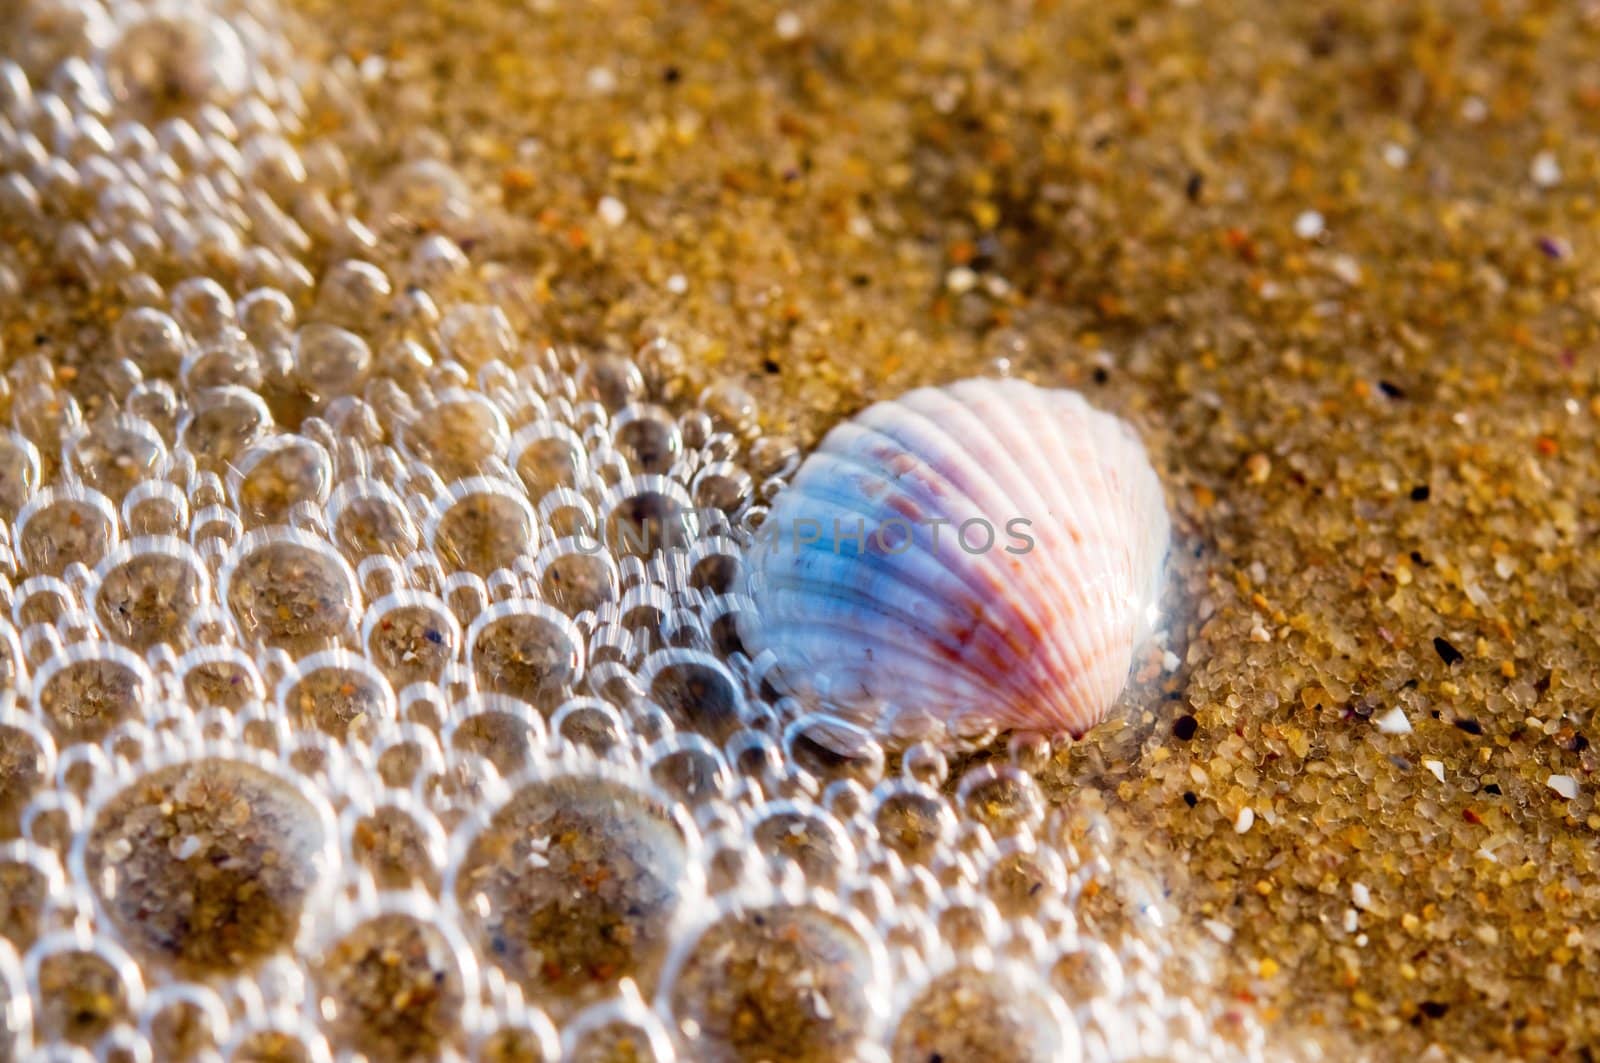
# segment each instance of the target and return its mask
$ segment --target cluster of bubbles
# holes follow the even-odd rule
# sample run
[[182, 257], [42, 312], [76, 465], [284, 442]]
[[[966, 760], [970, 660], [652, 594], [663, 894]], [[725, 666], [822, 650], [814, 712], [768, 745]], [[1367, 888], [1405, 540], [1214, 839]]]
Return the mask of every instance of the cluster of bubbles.
[[[758, 432], [753, 401], [728, 382], [685, 395], [681, 350], [661, 339], [626, 357], [534, 346], [496, 304], [461, 297], [472, 264], [450, 233], [472, 207], [467, 185], [439, 161], [404, 160], [377, 184], [372, 228], [352, 211], [351, 167], [335, 145], [307, 136], [306, 79], [271, 9], [247, 3], [24, 0], [0, 33], [0, 227], [0, 300], [21, 300], [23, 277], [40, 274], [112, 324], [77, 363], [50, 345], [0, 357], [0, 1007], [0, 1058], [67, 1060], [873, 1060], [1247, 1058], [1262, 1051], [1246, 1022], [1167, 988], [1183, 959], [1165, 944], [1156, 894], [1115, 867], [1108, 824], [1091, 809], [1048, 809], [1032, 776], [1049, 749], [1034, 741], [962, 770], [932, 743], [896, 752], [778, 695], [739, 643], [741, 548], [800, 459], [793, 444]], [[1084, 917], [1091, 896], [1115, 896], [1118, 927]]]

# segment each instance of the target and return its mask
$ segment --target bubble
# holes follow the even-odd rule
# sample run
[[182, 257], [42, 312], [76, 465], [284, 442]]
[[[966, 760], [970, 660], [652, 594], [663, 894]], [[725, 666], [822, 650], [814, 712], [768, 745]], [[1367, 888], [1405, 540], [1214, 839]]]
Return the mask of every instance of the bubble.
[[31, 1001], [18, 958], [13, 951], [0, 942], [0, 1011], [6, 1018], [4, 1025], [0, 1025], [0, 1063], [12, 1063], [21, 1057], [33, 1040]]
[[742, 569], [741, 551], [736, 542], [720, 536], [715, 536], [696, 543], [689, 554], [689, 586], [710, 596], [728, 594], [738, 588]]
[[11, 403], [11, 419], [15, 428], [46, 452], [57, 452], [62, 442], [82, 422], [82, 414], [77, 402], [72, 396], [47, 384], [31, 384], [18, 387]]
[[402, 443], [408, 455], [425, 462], [447, 481], [473, 476], [485, 471], [491, 461], [504, 456], [509, 445], [508, 430], [504, 415], [488, 399], [461, 389], [450, 389], [420, 408], [404, 427]]
[[[193, 276], [182, 281], [173, 287], [170, 301], [174, 317], [187, 334], [202, 344], [232, 341], [237, 335], [234, 302], [224, 287], [213, 278], [205, 276]], [[203, 154], [204, 149], [194, 128], [188, 122], [178, 119], [164, 123], [162, 130], [166, 135], [169, 151], [182, 145], [181, 150], [197, 155]]]
[[70, 564], [79, 563], [92, 569], [116, 544], [118, 524], [115, 508], [104, 495], [89, 488], [70, 487], [49, 487], [37, 493], [21, 512], [16, 523], [16, 542], [22, 560], [32, 572], [59, 576]]
[[[733, 660], [737, 655], [748, 661], [749, 654], [739, 630], [740, 616], [749, 609], [748, 601], [735, 595], [717, 595], [701, 592], [700, 622], [694, 634], [699, 642], [724, 659]], [[760, 692], [763, 697], [769, 696], [771, 692], [763, 687]]]
[[1037, 916], [1045, 904], [1060, 897], [1065, 887], [1065, 872], [1058, 857], [1047, 851], [1035, 851], [1026, 847], [1016, 847], [1003, 852], [988, 869], [985, 878], [985, 888], [1002, 915], [1009, 919], [1022, 919]]
[[1052, 742], [1050, 736], [1037, 733], [1023, 733], [1019, 732], [1011, 735], [1007, 742], [1008, 754], [1011, 764], [1024, 773], [1033, 774], [1041, 773], [1048, 768], [1052, 755]]
[[616, 552], [647, 558], [665, 549], [686, 547], [694, 541], [698, 527], [693, 504], [684, 488], [675, 481], [660, 476], [642, 476], [620, 483], [608, 491], [601, 504], [605, 522], [606, 543]]
[[541, 552], [534, 565], [543, 598], [573, 616], [586, 611], [598, 610], [604, 603], [617, 600], [620, 578], [616, 564], [609, 556], [597, 551], [593, 542], [585, 543], [576, 538], [565, 538], [552, 543]]
[[1044, 817], [1044, 800], [1032, 778], [1010, 765], [989, 764], [976, 767], [963, 776], [958, 786], [956, 799], [967, 819], [982, 824], [997, 838], [1019, 832], [1035, 830]]
[[954, 836], [955, 820], [949, 808], [937, 792], [910, 782], [900, 782], [887, 785], [878, 797], [872, 817], [880, 840], [908, 863], [925, 863]]
[[571, 774], [525, 785], [481, 827], [473, 832], [449, 886], [480, 949], [539, 1003], [564, 1011], [607, 994], [621, 978], [630, 978], [648, 992], [663, 961], [676, 911], [697, 892], [690, 835], [658, 800], [608, 777]]
[[534, 513], [521, 493], [498, 479], [476, 477], [451, 484], [428, 531], [428, 543], [447, 565], [483, 576], [501, 568], [508, 568], [520, 557], [532, 555], [538, 547], [538, 531]]
[[594, 507], [584, 493], [569, 488], [559, 487], [551, 490], [539, 501], [538, 522], [563, 544], [591, 554], [609, 553], [599, 535], [599, 527], [595, 517]]
[[481, 1063], [553, 1063], [560, 1058], [559, 1048], [551, 1035], [526, 1026], [508, 1025], [497, 1028], [482, 1039], [475, 1058]]
[[516, 336], [504, 311], [494, 305], [461, 305], [453, 308], [445, 314], [439, 326], [439, 336], [444, 351], [462, 365], [475, 370], [495, 360], [509, 363], [515, 360]]
[[[965, 953], [981, 950], [1002, 937], [998, 913], [993, 904], [972, 892], [963, 877], [953, 888], [930, 882], [929, 891], [935, 898], [932, 911], [940, 940], [952, 949]], [[957, 858], [946, 856], [942, 862], [947, 868], [963, 863]]]
[[569, 1038], [571, 1046], [563, 1058], [570, 1063], [672, 1063], [674, 1058], [659, 1032], [652, 1025], [627, 1019], [618, 1019], [588, 1026]]
[[575, 698], [564, 703], [552, 716], [551, 728], [564, 744], [572, 748], [583, 749], [597, 756], [604, 757], [621, 748], [626, 739], [626, 729], [618, 712], [600, 698]]
[[236, 386], [251, 390], [259, 389], [263, 378], [261, 361], [253, 350], [229, 340], [196, 348], [184, 360], [178, 376], [185, 392], [192, 394], [200, 390], [226, 386]]
[[226, 1030], [227, 1017], [220, 1002], [213, 996], [203, 996], [197, 988], [193, 994], [172, 999], [151, 1016], [148, 1023], [150, 1042], [157, 1058], [181, 1063], [214, 1051], [220, 1037]]
[[690, 1023], [696, 1032], [684, 1038], [686, 1052], [707, 1063], [748, 1063], [776, 1059], [812, 1063], [851, 1058], [874, 1027], [873, 993], [880, 966], [862, 935], [843, 918], [813, 905], [780, 904], [733, 910], [705, 929], [673, 968], [669, 993], [670, 1008], [681, 1030]]
[[307, 656], [282, 680], [278, 701], [291, 717], [337, 739], [368, 740], [380, 722], [394, 719], [396, 712], [394, 695], [387, 682], [365, 658], [336, 648]]
[[342, 476], [348, 474], [357, 467], [364, 468], [370, 460], [371, 449], [381, 445], [386, 433], [386, 425], [379, 420], [378, 410], [364, 398], [345, 396], [330, 402], [324, 412], [327, 422], [338, 444], [336, 464]]
[[372, 661], [388, 678], [394, 689], [401, 690], [415, 682], [440, 682], [445, 666], [455, 659], [463, 640], [459, 623], [437, 596], [425, 592], [398, 590], [376, 601], [368, 608], [362, 623], [361, 643]]
[[42, 861], [26, 859], [20, 856], [0, 856], [0, 937], [9, 941], [19, 953], [27, 952], [39, 935], [41, 917], [47, 904], [59, 888], [41, 866]]
[[[38, 574], [27, 579], [15, 590], [12, 615], [16, 623], [26, 628], [38, 625], [49, 627], [51, 636], [59, 637], [61, 624], [68, 622], [78, 608], [79, 598], [75, 587], [59, 577]], [[13, 629], [7, 624], [6, 632], [12, 635]]]
[[178, 431], [182, 444], [206, 467], [224, 469], [247, 449], [266, 435], [273, 423], [271, 412], [258, 394], [237, 386], [223, 386], [199, 390], [185, 407], [179, 420]]
[[360, 601], [354, 575], [347, 564], [322, 541], [303, 532], [273, 528], [246, 536], [235, 550], [222, 574], [223, 597], [244, 636], [300, 653], [339, 639], [353, 628]]
[[324, 400], [358, 391], [371, 365], [372, 355], [367, 342], [355, 333], [326, 323], [311, 323], [300, 328], [295, 335], [293, 354], [294, 369], [300, 383], [317, 398]]
[[389, 911], [357, 924], [317, 957], [313, 972], [329, 1037], [338, 1047], [376, 1059], [410, 1060], [432, 1059], [463, 1041], [462, 1021], [467, 989], [457, 952], [438, 927], [413, 914]]
[[751, 842], [769, 858], [790, 861], [800, 869], [808, 883], [825, 887], [835, 886], [855, 866], [854, 853], [842, 828], [832, 816], [820, 810], [789, 802], [776, 802], [757, 812], [751, 831]]
[[375, 199], [380, 215], [392, 216], [395, 222], [422, 229], [450, 229], [465, 222], [472, 207], [471, 191], [465, 180], [445, 163], [432, 159], [416, 159], [397, 166], [380, 183]]
[[751, 443], [748, 453], [748, 464], [753, 473], [762, 480], [787, 477], [793, 474], [799, 468], [802, 458], [800, 449], [794, 440], [782, 435], [762, 435]]
[[303, 790], [254, 762], [208, 756], [149, 771], [96, 806], [73, 854], [75, 875], [90, 884], [103, 911], [137, 955], [189, 977], [245, 971], [292, 943], [308, 900], [331, 869], [329, 819]]
[[439, 871], [431, 851], [435, 844], [416, 817], [401, 807], [383, 806], [355, 821], [349, 836], [350, 851], [355, 860], [370, 872], [376, 885], [383, 890], [405, 890], [415, 886], [437, 895], [439, 888]]
[[1109, 946], [1099, 942], [1086, 942], [1081, 945], [1064, 949], [1051, 966], [1049, 976], [1051, 984], [1068, 1000], [1089, 1000], [1100, 998], [1115, 1000], [1123, 994], [1125, 978], [1121, 963]]
[[427, 349], [412, 339], [392, 339], [381, 344], [376, 353], [374, 367], [378, 374], [364, 388], [363, 395], [395, 430], [415, 416], [415, 403], [411, 395], [426, 388], [435, 363]]
[[645, 385], [644, 378], [637, 365], [630, 359], [615, 355], [597, 355], [586, 359], [578, 365], [574, 380], [577, 393], [582, 399], [599, 402], [608, 411], [618, 411], [641, 396]]
[[41, 468], [39, 452], [34, 444], [18, 433], [9, 429], [0, 429], [0, 520], [12, 520], [39, 488]]
[[651, 777], [653, 782], [674, 797], [692, 806], [720, 794], [728, 784], [731, 773], [719, 750], [702, 736], [690, 734], [670, 737], [651, 753]]
[[746, 471], [733, 462], [721, 461], [708, 464], [695, 474], [690, 486], [691, 494], [696, 505], [706, 510], [718, 510], [735, 517], [753, 500], [755, 493], [752, 479]]
[[96, 418], [77, 430], [64, 446], [64, 462], [67, 468], [87, 485], [114, 499], [119, 499], [140, 483], [159, 475], [166, 456], [165, 444], [157, 430], [141, 418], [126, 414], [112, 414]]
[[903, 773], [907, 779], [934, 787], [942, 786], [948, 777], [950, 770], [948, 760], [942, 749], [929, 741], [920, 741], [904, 750], [901, 759]]
[[201, 646], [186, 652], [178, 661], [177, 671], [181, 678], [184, 694], [188, 701], [197, 708], [214, 707], [236, 712], [251, 701], [259, 701], [265, 698], [264, 684], [249, 655], [234, 646]]
[[139, 417], [158, 431], [164, 441], [170, 444], [175, 441], [180, 409], [179, 400], [171, 384], [164, 380], [144, 380], [133, 388], [125, 401], [125, 409], [131, 415]]
[[719, 741], [728, 737], [746, 722], [747, 708], [738, 683], [723, 664], [709, 654], [697, 650], [669, 649], [656, 652], [647, 659], [640, 671], [640, 680], [652, 701], [662, 707], [679, 726], [707, 734]]
[[460, 246], [444, 235], [435, 233], [423, 237], [413, 248], [409, 263], [410, 275], [415, 284], [435, 288], [470, 268], [470, 262]]
[[737, 733], [726, 742], [725, 749], [738, 781], [754, 799], [763, 794], [777, 795], [799, 790], [802, 784], [788, 771], [776, 738], [765, 731], [752, 728]]
[[552, 421], [538, 420], [522, 427], [511, 437], [510, 448], [512, 465], [533, 498], [541, 498], [556, 487], [573, 487], [588, 476], [587, 454], [580, 439], [569, 427]]
[[[230, 1063], [318, 1063], [325, 1055], [314, 1050], [300, 1034], [287, 1030], [265, 1029], [252, 1031], [239, 1040], [229, 1057]], [[321, 1042], [319, 1038], [311, 1043], [321, 1047]]]
[[68, 947], [45, 954], [38, 964], [35, 987], [38, 1008], [36, 1023], [41, 1040], [62, 1040], [84, 1046], [91, 1045], [118, 1023], [128, 1020], [131, 1011], [128, 988], [117, 966], [96, 950]]
[[0, 840], [15, 838], [19, 833], [22, 812], [47, 779], [51, 760], [48, 738], [18, 724], [0, 722]]
[[446, 735], [446, 741], [451, 748], [474, 754], [488, 760], [502, 776], [508, 777], [527, 764], [534, 752], [544, 744], [544, 721], [525, 704], [514, 699], [490, 695], [472, 699], [453, 707], [453, 718]]
[[178, 322], [166, 313], [151, 307], [137, 307], [118, 320], [113, 333], [114, 345], [119, 355], [133, 363], [148, 377], [175, 377], [188, 347], [188, 340]]
[[121, 101], [153, 115], [194, 108], [205, 102], [225, 104], [237, 98], [247, 87], [249, 58], [237, 34], [223, 21], [192, 11], [182, 14], [171, 12], [153, 12], [128, 26], [106, 54], [106, 74], [112, 93]]
[[328, 510], [333, 539], [351, 559], [381, 554], [404, 556], [414, 550], [418, 542], [416, 528], [399, 496], [384, 483], [365, 478], [342, 482], [329, 499]]
[[326, 450], [314, 441], [298, 435], [280, 435], [269, 438], [245, 451], [228, 470], [228, 488], [242, 519], [248, 524], [281, 524], [287, 522], [295, 506], [304, 504], [319, 508], [327, 501], [333, 477], [332, 462]]
[[163, 643], [181, 647], [186, 638], [187, 624], [198, 608], [210, 599], [210, 583], [198, 555], [187, 543], [172, 537], [149, 536], [136, 538], [117, 548], [103, 561], [96, 572], [98, 587], [94, 596], [95, 614], [103, 632], [110, 638], [142, 654], [151, 647]]
[[284, 292], [265, 286], [248, 292], [237, 301], [235, 311], [239, 325], [252, 345], [263, 352], [290, 348], [297, 314], [293, 302]]
[[747, 390], [732, 380], [723, 380], [708, 387], [700, 394], [699, 407], [712, 417], [718, 428], [739, 434], [744, 434], [753, 430], [756, 425], [758, 412], [755, 400]]
[[1081, 1050], [1075, 1027], [1056, 1001], [1028, 978], [963, 965], [943, 973], [925, 987], [900, 1017], [892, 1045], [894, 1063], [924, 1063], [933, 1058], [950, 1063], [985, 1063], [997, 1059], [1027, 1063], [1071, 1063], [1081, 1057]]
[[508, 695], [545, 710], [555, 707], [581, 678], [583, 671], [583, 642], [569, 619], [546, 604], [523, 599], [515, 599], [497, 604], [475, 620], [467, 635], [468, 663], [481, 691]]
[[867, 730], [822, 712], [799, 716], [784, 730], [784, 751], [793, 764], [821, 780], [852, 779], [865, 786], [872, 786], [882, 777], [885, 764], [885, 750]]
[[376, 760], [378, 775], [387, 786], [398, 788], [409, 786], [415, 781], [428, 759], [421, 744], [414, 741], [400, 741], [389, 745], [379, 754]]
[[318, 288], [315, 312], [318, 317], [328, 322], [360, 332], [371, 330], [378, 324], [393, 291], [389, 278], [381, 269], [372, 263], [359, 260], [347, 260], [337, 263], [325, 274]]
[[142, 660], [123, 647], [94, 643], [77, 643], [54, 655], [40, 669], [36, 677], [38, 705], [55, 733], [65, 742], [98, 740], [118, 724], [138, 717], [142, 705], [154, 696], [154, 681]]
[[26, 670], [18, 634], [12, 624], [0, 617], [0, 690], [19, 688], [26, 678]]

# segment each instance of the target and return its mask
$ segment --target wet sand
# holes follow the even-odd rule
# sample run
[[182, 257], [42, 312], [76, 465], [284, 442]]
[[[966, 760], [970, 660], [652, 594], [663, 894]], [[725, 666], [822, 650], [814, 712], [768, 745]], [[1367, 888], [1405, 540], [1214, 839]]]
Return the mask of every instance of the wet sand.
[[[1575, 1057], [1600, 1034], [1594, 725], [1600, 461], [1597, 252], [1600, 8], [1578, 3], [1131, 3], [490, 3], [294, 0], [307, 57], [339, 70], [347, 91], [309, 99], [312, 130], [344, 149], [349, 209], [384, 215], [383, 174], [404, 158], [448, 159], [483, 205], [457, 236], [476, 264], [461, 293], [495, 300], [524, 337], [621, 355], [668, 336], [684, 350], [680, 390], [805, 447], [842, 416], [912, 385], [998, 371], [1081, 391], [1139, 426], [1167, 488], [1176, 526], [1169, 624], [1115, 720], [1058, 754], [1042, 775], [1049, 800], [1104, 805], [1131, 863], [1165, 880], [1184, 929], [1218, 945], [1224, 991], [1286, 1038], [1324, 1036], [1337, 1056]], [[75, 375], [105, 332], [102, 298], [56, 282], [23, 240], [12, 249], [36, 298], [8, 300], [0, 324], [9, 360], [38, 349]]]

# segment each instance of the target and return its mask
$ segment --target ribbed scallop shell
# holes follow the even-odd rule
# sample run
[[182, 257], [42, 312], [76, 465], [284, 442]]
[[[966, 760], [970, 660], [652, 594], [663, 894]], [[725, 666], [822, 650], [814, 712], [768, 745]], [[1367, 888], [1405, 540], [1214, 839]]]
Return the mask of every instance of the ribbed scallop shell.
[[[927, 733], [934, 724], [959, 737], [995, 730], [1081, 734], [1102, 719], [1125, 685], [1135, 651], [1156, 617], [1170, 528], [1161, 486], [1134, 431], [1115, 416], [1093, 409], [1077, 392], [1043, 389], [1018, 380], [973, 379], [876, 404], [829, 433], [776, 502], [749, 552], [749, 592], [756, 608], [741, 624], [741, 636], [754, 657], [771, 651], [777, 685], [896, 739]], [[994, 530], [994, 544], [984, 550], [984, 524]]]

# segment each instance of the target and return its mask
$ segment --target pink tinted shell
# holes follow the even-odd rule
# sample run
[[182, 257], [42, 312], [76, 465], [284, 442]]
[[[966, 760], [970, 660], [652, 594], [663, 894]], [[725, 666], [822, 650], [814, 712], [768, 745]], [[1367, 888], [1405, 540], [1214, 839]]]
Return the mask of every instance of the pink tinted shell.
[[779, 688], [825, 706], [887, 738], [907, 739], [939, 730], [963, 738], [1001, 730], [1080, 735], [1104, 718], [1126, 684], [1135, 652], [1156, 621], [1170, 530], [1162, 490], [1137, 434], [1122, 420], [1091, 407], [1080, 394], [1012, 380], [973, 379], [880, 402], [831, 431], [776, 502], [748, 552], [748, 592], [755, 606], [740, 628], [752, 656], [774, 660]]

